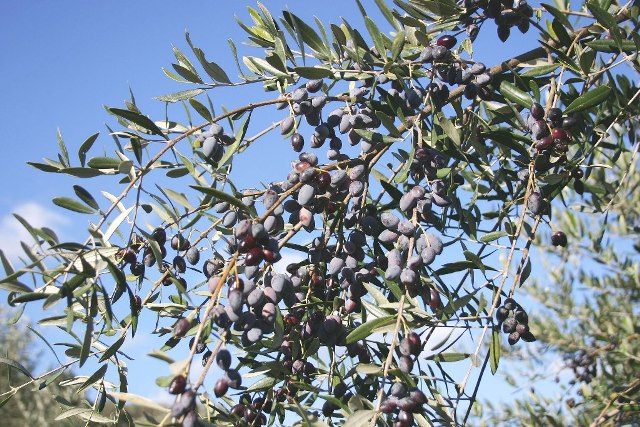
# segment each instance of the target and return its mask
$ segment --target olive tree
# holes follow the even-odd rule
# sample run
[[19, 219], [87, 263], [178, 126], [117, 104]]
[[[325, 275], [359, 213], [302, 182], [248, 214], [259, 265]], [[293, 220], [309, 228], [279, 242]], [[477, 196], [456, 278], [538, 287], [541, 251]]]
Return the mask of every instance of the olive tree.
[[[234, 41], [230, 43], [239, 74], [232, 78], [186, 35], [189, 52], [174, 48], [176, 63], [164, 73], [184, 85], [178, 92], [156, 98], [166, 104], [166, 116], [150, 118], [133, 96], [123, 107], [106, 107], [116, 123], [101, 148], [96, 133], [71, 152], [60, 136], [58, 158], [30, 163], [39, 170], [100, 183], [101, 197], [77, 183], [67, 195], [54, 198], [55, 205], [92, 218], [84, 241], [60, 241], [53, 229], [34, 227], [18, 217], [34, 239], [24, 245], [24, 264], [17, 269], [2, 255], [6, 276], [0, 283], [11, 305], [42, 304], [42, 327], [56, 327], [70, 336], [65, 352], [79, 373], [78, 387], [93, 391], [91, 405], [71, 406], [57, 418], [76, 416], [94, 422], [145, 425], [466, 425], [484, 376], [497, 373], [502, 352], [530, 345], [546, 331], [532, 326], [520, 293], [536, 268], [530, 255], [539, 234], [550, 232], [555, 246], [572, 244], [556, 218], [569, 209], [566, 199], [581, 194], [593, 211], [606, 217], [610, 199], [628, 179], [628, 174], [605, 187], [607, 163], [625, 159], [629, 171], [635, 164], [639, 88], [628, 77], [638, 71], [638, 5], [593, 0], [573, 9], [562, 3], [534, 8], [525, 1], [375, 0], [378, 23], [358, 0], [354, 6], [362, 12], [364, 25], [307, 23], [289, 10], [276, 18], [261, 4], [249, 10], [253, 24], [241, 23], [256, 54], [238, 57]], [[176, 398], [171, 408], [128, 391], [128, 358], [122, 346], [136, 334], [156, 334], [167, 341], [150, 355], [168, 363], [156, 382]], [[248, 171], [235, 166], [260, 143], [292, 161], [290, 172], [248, 186], [236, 184]], [[505, 44], [515, 31], [527, 33], [535, 46], [495, 65], [476, 61], [473, 54], [488, 47], [473, 42], [487, 30], [494, 45]], [[238, 91], [253, 87], [257, 98], [228, 107], [215, 104], [209, 95], [219, 90]], [[136, 418], [131, 405], [150, 409]], [[138, 321], [153, 313], [154, 325]], [[263, 168], [259, 158], [250, 167]]]

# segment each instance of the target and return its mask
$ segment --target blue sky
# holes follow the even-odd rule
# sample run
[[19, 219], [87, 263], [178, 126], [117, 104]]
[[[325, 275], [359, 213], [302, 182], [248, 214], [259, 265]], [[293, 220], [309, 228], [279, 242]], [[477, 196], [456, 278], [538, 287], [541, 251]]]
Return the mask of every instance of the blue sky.
[[[97, 149], [110, 143], [103, 123], [115, 124], [103, 109], [103, 105], [121, 107], [131, 88], [142, 111], [160, 119], [164, 104], [151, 100], [155, 96], [187, 89], [163, 75], [161, 69], [175, 61], [170, 48], [175, 45], [188, 52], [183, 32], [188, 29], [193, 40], [234, 79], [237, 74], [227, 42], [230, 37], [240, 46], [246, 35], [236, 24], [234, 14], [249, 22], [246, 5], [255, 6], [255, 2], [246, 0], [173, 2], [163, 1], [56, 2], [3, 0], [0, 4], [0, 16], [4, 17], [0, 30], [0, 39], [5, 40], [3, 65], [0, 70], [3, 86], [0, 100], [1, 152], [4, 163], [0, 173], [0, 247], [11, 256], [17, 256], [16, 237], [26, 239], [26, 235], [9, 215], [16, 210], [37, 226], [50, 225], [65, 239], [82, 239], [88, 217], [70, 216], [50, 203], [52, 197], [72, 194], [71, 186], [74, 182], [67, 177], [37, 172], [25, 163], [57, 154], [56, 131], [59, 127], [72, 154], [87, 136], [100, 130], [102, 136], [95, 145]], [[362, 28], [362, 19], [354, 2], [327, 0], [320, 2], [292, 1], [275, 1], [264, 1], [275, 15], [287, 7], [307, 21], [315, 15], [325, 22], [338, 22], [344, 16], [355, 26]], [[524, 37], [514, 33], [514, 38], [497, 49], [494, 33], [481, 37], [475, 47], [479, 59], [491, 65], [523, 49]], [[259, 169], [246, 164], [248, 180], [259, 186], [259, 179], [276, 179], [286, 172], [289, 159], [275, 154], [267, 147], [256, 149], [265, 154]], [[130, 369], [139, 393], [154, 395], [158, 390], [153, 383], [157, 369], [165, 369], [163, 364], [150, 361], [140, 353], [145, 369]], [[212, 92], [217, 109], [222, 103], [232, 108], [246, 103], [254, 89]], [[133, 353], [145, 350], [152, 338], [142, 335], [129, 347]], [[363, 1], [366, 7], [374, 5], [371, 1]], [[31, 311], [31, 316], [37, 318], [37, 311]]]

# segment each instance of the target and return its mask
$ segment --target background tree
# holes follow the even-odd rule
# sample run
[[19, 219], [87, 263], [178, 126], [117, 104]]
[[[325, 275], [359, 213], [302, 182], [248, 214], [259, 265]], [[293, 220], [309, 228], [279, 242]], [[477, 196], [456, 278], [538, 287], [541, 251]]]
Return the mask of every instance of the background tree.
[[72, 418], [56, 421], [52, 420], [66, 408], [80, 406], [83, 401], [82, 396], [77, 394], [74, 387], [58, 385], [73, 378], [68, 371], [58, 369], [39, 377], [37, 381], [31, 381], [37, 369], [43, 369], [38, 359], [41, 355], [34, 340], [35, 336], [22, 322], [14, 323], [14, 319], [8, 318], [5, 307], [0, 307], [0, 346], [2, 353], [3, 363], [0, 367], [0, 391], [3, 395], [2, 424], [8, 427], [18, 427], [28, 425], [42, 425], [73, 426], [82, 425], [80, 419]]
[[[123, 108], [107, 107], [122, 129], [108, 129], [113, 141], [106, 151], [94, 148], [98, 135], [89, 136], [73, 157], [60, 136], [58, 158], [31, 164], [41, 170], [101, 182], [106, 203], [81, 185], [73, 185], [74, 196], [55, 197], [54, 204], [74, 212], [95, 216], [84, 242], [61, 242], [51, 229], [23, 223], [35, 241], [24, 245], [24, 265], [17, 270], [2, 256], [7, 277], [0, 282], [12, 306], [41, 300], [47, 316], [38, 323], [65, 330], [72, 342], [63, 344], [71, 365], [91, 372], [74, 380], [80, 388], [96, 390], [90, 407], [71, 408], [57, 417], [79, 416], [98, 423], [134, 422], [128, 403], [147, 408], [136, 424], [289, 425], [454, 425], [467, 423], [483, 375], [497, 372], [504, 342], [519, 348], [535, 341], [524, 301], [517, 295], [535, 268], [529, 253], [537, 234], [551, 229], [555, 246], [566, 247], [570, 240], [557, 220], [568, 208], [562, 202], [576, 192], [585, 196], [594, 212], [607, 215], [609, 197], [629, 188], [629, 172], [609, 184], [604, 165], [634, 168], [638, 88], [626, 75], [638, 71], [637, 5], [591, 1], [575, 11], [562, 4], [534, 9], [524, 1], [394, 1], [394, 6], [375, 0], [386, 29], [358, 1], [368, 35], [347, 23], [311, 26], [287, 10], [277, 19], [261, 4], [249, 10], [253, 24], [241, 24], [262, 55], [237, 58], [239, 78], [233, 79], [186, 36], [193, 60], [175, 47], [176, 63], [164, 74], [191, 87], [157, 99], [167, 103], [166, 117], [155, 121], [143, 114], [133, 95]], [[153, 356], [168, 363], [166, 373], [156, 380], [177, 398], [170, 410], [128, 391], [125, 342], [142, 330], [169, 338]], [[278, 144], [292, 161], [290, 173], [254, 187], [237, 185], [244, 171], [236, 167], [256, 144]], [[539, 46], [490, 67], [473, 59], [474, 39], [491, 27], [503, 43], [515, 30], [540, 36]], [[211, 91], [257, 84], [272, 96], [227, 108], [212, 103]], [[277, 261], [294, 253], [298, 260], [278, 269]], [[277, 130], [290, 141], [284, 145], [270, 136]], [[139, 320], [153, 312], [155, 325]], [[266, 167], [263, 160], [254, 159], [253, 169]], [[324, 145], [328, 163], [318, 158]], [[605, 400], [594, 405], [610, 411]], [[548, 333], [532, 324], [533, 332]]]

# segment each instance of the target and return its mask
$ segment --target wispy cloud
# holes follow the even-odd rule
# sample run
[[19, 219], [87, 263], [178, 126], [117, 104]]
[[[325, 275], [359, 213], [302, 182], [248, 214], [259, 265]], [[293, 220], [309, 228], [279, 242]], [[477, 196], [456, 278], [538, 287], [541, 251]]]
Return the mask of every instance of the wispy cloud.
[[[0, 248], [8, 258], [14, 259], [23, 254], [19, 241], [24, 241], [30, 244], [33, 240], [27, 231], [15, 218], [11, 213], [0, 217]], [[31, 225], [38, 228], [45, 226], [54, 230], [61, 228], [70, 224], [72, 222], [68, 218], [51, 209], [36, 202], [26, 202], [15, 207], [13, 211], [22, 217]]]

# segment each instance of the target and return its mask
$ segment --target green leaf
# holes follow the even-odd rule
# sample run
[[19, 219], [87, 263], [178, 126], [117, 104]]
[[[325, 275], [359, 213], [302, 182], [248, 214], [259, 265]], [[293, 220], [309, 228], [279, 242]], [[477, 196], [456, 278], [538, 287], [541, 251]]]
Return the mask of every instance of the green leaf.
[[189, 101], [190, 105], [193, 107], [196, 112], [206, 120], [210, 122], [214, 119], [212, 114], [207, 107], [194, 98], [190, 98]]
[[95, 133], [86, 139], [81, 145], [78, 151], [78, 157], [82, 166], [84, 167], [85, 165], [86, 155], [94, 143], [97, 139], [99, 135], [99, 133]]
[[69, 168], [60, 169], [59, 173], [67, 174], [75, 177], [82, 178], [90, 178], [102, 175], [104, 175], [104, 173], [97, 169], [74, 167]]
[[429, 360], [433, 360], [439, 362], [455, 362], [463, 360], [469, 357], [471, 355], [468, 353], [462, 353], [452, 352], [450, 353], [444, 353], [435, 355], [427, 358]]
[[346, 336], [346, 343], [350, 344], [365, 338], [369, 336], [372, 332], [375, 329], [392, 324], [396, 321], [396, 316], [389, 315], [371, 320], [359, 326]]
[[8, 259], [5, 255], [3, 251], [0, 248], [0, 259], [2, 263], [5, 273], [8, 276], [12, 275], [15, 271], [13, 267]]
[[370, 422], [376, 412], [375, 410], [359, 410], [352, 413], [346, 421], [343, 427], [361, 427], [369, 425]]
[[503, 231], [495, 231], [486, 234], [480, 237], [479, 240], [480, 242], [487, 243], [508, 235], [509, 234]]
[[405, 42], [405, 36], [404, 31], [399, 31], [394, 39], [392, 43], [391, 50], [391, 54], [390, 63], [395, 63], [399, 57], [402, 52]]
[[621, 38], [620, 34], [618, 30], [618, 24], [614, 16], [610, 14], [607, 10], [603, 8], [595, 1], [591, 0], [586, 2], [586, 6], [596, 19], [605, 29], [609, 30], [609, 33], [612, 37], [614, 42], [620, 50], [622, 49]]
[[53, 203], [63, 208], [76, 212], [80, 213], [91, 214], [95, 213], [95, 211], [89, 207], [83, 204], [76, 200], [72, 199], [68, 197], [57, 197], [53, 199]]
[[243, 56], [243, 63], [252, 71], [257, 74], [264, 75], [268, 73], [276, 77], [286, 77], [289, 75], [283, 71], [278, 69], [265, 60], [261, 58], [252, 56]]
[[500, 356], [500, 332], [498, 328], [494, 328], [492, 331], [492, 336], [489, 355], [490, 361], [490, 368], [493, 375], [497, 372]]
[[206, 90], [198, 88], [199, 89], [193, 89], [181, 91], [172, 94], [162, 95], [154, 97], [154, 99], [161, 101], [173, 103], [179, 101], [186, 100], [194, 97], [204, 92]]
[[214, 62], [209, 62], [206, 58], [204, 52], [199, 48], [194, 46], [191, 41], [190, 36], [188, 32], [186, 32], [185, 36], [188, 43], [195, 55], [201, 65], [205, 71], [213, 80], [227, 84], [231, 84], [231, 81], [223, 69], [218, 65]]
[[519, 282], [520, 282], [520, 287], [527, 280], [530, 275], [532, 268], [531, 263], [531, 259], [529, 258], [521, 274]]
[[301, 77], [309, 79], [328, 78], [333, 77], [333, 73], [330, 69], [324, 68], [320, 66], [310, 67], [303, 66], [299, 67], [296, 67], [292, 70]]
[[542, 6], [555, 18], [566, 28], [573, 30], [573, 28], [571, 24], [564, 13], [558, 9], [548, 4], [542, 3], [541, 2], [541, 6]]
[[49, 164], [34, 162], [27, 162], [30, 166], [34, 167], [39, 170], [50, 173], [51, 172], [56, 172], [60, 171], [60, 168]]
[[194, 185], [190, 185], [190, 187], [205, 194], [214, 198], [219, 201], [225, 201], [247, 212], [251, 212], [251, 209], [244, 204], [238, 199], [233, 196], [215, 188], [199, 186]]
[[87, 165], [91, 168], [98, 169], [115, 169], [117, 170], [122, 160], [114, 158], [106, 157], [94, 157], [88, 161]]
[[602, 52], [618, 52], [620, 48], [626, 53], [630, 53], [638, 49], [637, 48], [633, 40], [622, 40], [620, 47], [617, 46], [614, 40], [600, 39], [585, 43], [585, 44], [595, 50]]
[[530, 108], [533, 103], [531, 96], [525, 92], [519, 89], [514, 85], [506, 81], [502, 81], [500, 88], [500, 93], [507, 99], [525, 108]]
[[417, 7], [428, 11], [438, 16], [444, 17], [448, 18], [458, 14], [460, 11], [456, 5], [452, 1], [444, 0], [410, 0], [409, 3]]
[[455, 126], [447, 117], [442, 117], [439, 119], [439, 123], [442, 129], [449, 138], [453, 141], [456, 146], [460, 146], [461, 142], [460, 135], [458, 130]]
[[28, 369], [18, 362], [8, 358], [2, 357], [0, 357], [0, 363], [10, 366], [16, 369], [21, 372], [25, 375], [32, 379], [34, 379]]
[[161, 136], [166, 139], [168, 139], [166, 135], [162, 131], [152, 120], [142, 114], [124, 109], [109, 107], [107, 107], [107, 111], [115, 115], [125, 119], [147, 130], [153, 134]]
[[559, 66], [559, 64], [545, 64], [547, 65], [542, 65], [530, 68], [520, 74], [520, 76], [525, 77], [534, 77], [548, 74], [556, 70]]
[[585, 110], [598, 105], [608, 98], [612, 88], [602, 85], [604, 86], [599, 86], [592, 90], [578, 97], [568, 105], [564, 111], [564, 114], [568, 114]]
[[323, 42], [316, 32], [311, 27], [298, 17], [289, 11], [284, 11], [283, 14], [285, 20], [300, 33], [301, 39], [319, 55], [316, 55], [318, 59], [323, 60], [328, 59], [330, 55], [329, 47], [325, 46]]
[[99, 206], [97, 202], [93, 196], [85, 189], [82, 187], [78, 185], [74, 185], [73, 187], [76, 194], [79, 198], [89, 206], [94, 209], [99, 210]]
[[97, 370], [78, 388], [77, 393], [79, 393], [83, 391], [95, 383], [103, 378], [108, 368], [108, 364], [104, 364]]
[[93, 319], [88, 317], [84, 338], [83, 340], [79, 358], [79, 366], [82, 367], [88, 358], [92, 344], [93, 332]]
[[60, 131], [59, 128], [57, 132], [57, 136], [58, 144], [60, 149], [61, 161], [62, 161], [64, 166], [68, 166], [70, 165], [68, 152]]
[[379, 54], [384, 58], [387, 56], [386, 48], [384, 43], [383, 34], [372, 19], [368, 16], [364, 16], [366, 27], [370, 34], [374, 44]]

